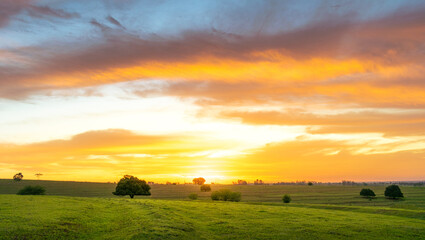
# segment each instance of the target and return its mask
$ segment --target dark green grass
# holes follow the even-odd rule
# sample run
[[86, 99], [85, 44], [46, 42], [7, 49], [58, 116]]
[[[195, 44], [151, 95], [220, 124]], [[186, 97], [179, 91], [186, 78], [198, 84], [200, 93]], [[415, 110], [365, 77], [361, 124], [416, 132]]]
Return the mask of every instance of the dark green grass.
[[[395, 208], [412, 209], [421, 209], [425, 210], [425, 187], [400, 186], [405, 196], [405, 200], [401, 201], [386, 200], [383, 194], [386, 186], [382, 185], [368, 185], [377, 195], [376, 199], [370, 201], [359, 196], [360, 191], [364, 186], [321, 185], [313, 185], [313, 186], [301, 185], [211, 185], [212, 191], [214, 191], [225, 188], [242, 193], [242, 202], [281, 203], [283, 194], [289, 194], [292, 199], [291, 203], [304, 204], [324, 204], [354, 206], [382, 206]], [[39, 185], [45, 187], [47, 195], [77, 196], [82, 197], [102, 197], [115, 198], [112, 193], [115, 189], [115, 184], [108, 183], [73, 182], [51, 181], [23, 180], [19, 182], [4, 179], [0, 181], [0, 194], [16, 194], [23, 187], [27, 185]], [[160, 199], [181, 200], [188, 199], [189, 193], [197, 193], [200, 200], [210, 200], [210, 196], [211, 192], [200, 192], [200, 186], [191, 185], [151, 185], [152, 199]]]
[[[374, 213], [333, 209], [319, 209], [292, 203], [288, 205], [273, 203], [266, 205], [247, 203], [216, 202], [206, 201], [153, 200], [146, 198], [133, 199], [125, 198], [90, 198], [51, 196], [32, 196], [0, 195], [0, 239], [422, 239], [425, 235], [425, 221], [411, 216], [384, 215], [378, 212]], [[374, 207], [376, 211], [382, 207]], [[357, 208], [371, 208], [357, 206]]]

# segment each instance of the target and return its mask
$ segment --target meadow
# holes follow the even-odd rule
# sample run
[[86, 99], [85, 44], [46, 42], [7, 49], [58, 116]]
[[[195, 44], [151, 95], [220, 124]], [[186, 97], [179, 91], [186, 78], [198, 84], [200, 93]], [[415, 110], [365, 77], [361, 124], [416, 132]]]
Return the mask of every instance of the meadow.
[[[385, 185], [366, 186], [376, 192], [377, 198], [370, 201], [359, 196], [362, 186], [322, 185], [212, 185], [212, 191], [225, 188], [242, 193], [242, 201], [237, 203], [211, 201], [209, 192], [200, 192], [198, 185], [152, 185], [151, 197], [118, 197], [111, 194], [115, 186], [111, 183], [89, 183], [24, 180], [20, 182], [9, 180], [0, 180], [0, 239], [372, 239], [425, 239], [425, 187], [400, 186], [406, 198], [401, 201], [385, 199], [383, 195]], [[19, 196], [14, 194], [25, 185], [40, 185], [45, 187], [47, 191], [45, 196]], [[283, 194], [291, 194], [292, 202], [288, 204], [281, 203]], [[186, 197], [191, 193], [198, 193], [198, 200], [190, 200]]]

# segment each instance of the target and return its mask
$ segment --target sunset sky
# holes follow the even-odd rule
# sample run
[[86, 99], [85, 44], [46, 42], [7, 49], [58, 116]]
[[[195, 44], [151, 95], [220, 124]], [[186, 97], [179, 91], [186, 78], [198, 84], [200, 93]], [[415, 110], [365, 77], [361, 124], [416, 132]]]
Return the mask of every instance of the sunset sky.
[[0, 178], [9, 178], [21, 171], [26, 179], [35, 179], [34, 173], [42, 173], [43, 180], [116, 181], [124, 174], [130, 174], [149, 181], [162, 182], [168, 181], [189, 182], [195, 177], [204, 177], [209, 182], [230, 183], [238, 179], [252, 181], [259, 178], [267, 182], [304, 180], [321, 181], [352, 181], [425, 180], [425, 1], [240, 1], [200, 1], [26, 0], [0, 0]]

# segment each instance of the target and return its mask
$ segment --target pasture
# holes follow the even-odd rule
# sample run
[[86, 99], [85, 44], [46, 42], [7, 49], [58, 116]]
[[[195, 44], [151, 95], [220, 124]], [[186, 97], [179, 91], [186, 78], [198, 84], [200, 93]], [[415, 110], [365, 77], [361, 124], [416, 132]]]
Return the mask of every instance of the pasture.
[[[111, 195], [115, 185], [106, 183], [90, 183], [24, 180], [20, 182], [9, 180], [0, 180], [0, 239], [420, 239], [425, 237], [425, 187], [400, 186], [406, 198], [401, 201], [388, 200], [383, 197], [385, 185], [367, 186], [375, 191], [377, 198], [371, 201], [358, 196], [362, 186], [320, 185], [307, 186], [303, 185], [212, 185], [212, 191], [225, 188], [242, 193], [242, 202], [217, 202], [210, 199], [210, 192], [200, 192], [198, 185], [152, 185], [152, 196], [148, 197], [137, 196], [133, 199]], [[22, 187], [28, 185], [40, 185], [46, 188], [46, 196], [20, 196], [14, 195]], [[284, 204], [281, 199], [284, 194], [290, 194], [293, 201], [289, 204]], [[189, 193], [197, 193], [200, 197], [194, 201], [188, 198]]]

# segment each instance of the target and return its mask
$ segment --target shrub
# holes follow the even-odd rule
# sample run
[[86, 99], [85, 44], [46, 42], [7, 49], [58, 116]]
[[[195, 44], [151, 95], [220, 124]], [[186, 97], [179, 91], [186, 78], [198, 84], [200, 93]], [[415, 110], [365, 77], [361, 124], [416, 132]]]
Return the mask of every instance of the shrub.
[[374, 192], [372, 191], [374, 190], [364, 188], [364, 189], [361, 190], [360, 193], [361, 196], [371, 198], [376, 196]]
[[227, 189], [223, 189], [216, 191], [212, 192], [211, 197], [212, 200], [216, 200], [229, 201], [239, 202], [241, 199], [241, 193], [237, 192], [232, 192], [231, 190]]
[[312, 182], [308, 182], [308, 186], [312, 186], [314, 184]]
[[202, 192], [207, 192], [211, 191], [211, 189], [210, 185], [206, 184], [205, 184], [201, 186], [200, 189]]
[[231, 192], [228, 197], [228, 201], [238, 202], [241, 201], [241, 193], [239, 192]]
[[189, 196], [189, 199], [194, 200], [198, 199], [198, 195], [196, 193], [193, 193], [189, 194], [188, 198]]
[[384, 193], [385, 197], [395, 199], [399, 198], [403, 198], [404, 197], [403, 194], [400, 189], [398, 185], [391, 185], [387, 187]]
[[220, 192], [219, 191], [215, 191], [211, 193], [211, 199], [214, 200], [220, 200]]
[[227, 201], [229, 199], [232, 192], [231, 190], [227, 189], [222, 189], [220, 190], [219, 191], [220, 195], [218, 196], [220, 196], [220, 200]]
[[285, 194], [282, 199], [283, 202], [286, 203], [290, 203], [291, 202], [291, 198], [290, 195], [286, 194]]
[[132, 198], [136, 195], [151, 195], [150, 191], [149, 191], [151, 187], [147, 184], [145, 180], [140, 180], [136, 177], [129, 175], [125, 175], [117, 184], [115, 192], [113, 192], [114, 195], [118, 195], [123, 196], [128, 195]]
[[17, 192], [18, 195], [44, 195], [46, 191], [44, 187], [40, 186], [26, 186]]

